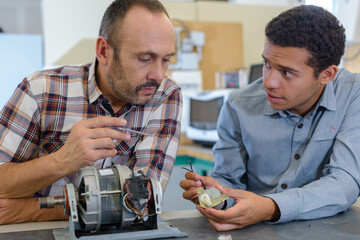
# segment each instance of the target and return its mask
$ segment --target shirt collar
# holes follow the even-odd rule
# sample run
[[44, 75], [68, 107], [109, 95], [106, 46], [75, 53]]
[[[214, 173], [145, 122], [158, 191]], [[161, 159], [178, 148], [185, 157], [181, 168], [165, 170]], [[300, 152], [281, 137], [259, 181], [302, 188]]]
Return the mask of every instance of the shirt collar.
[[333, 82], [334, 80], [330, 81], [325, 87], [324, 91], [321, 97], [319, 102], [319, 106], [321, 106], [331, 111], [336, 111], [336, 97], [335, 95]]
[[[336, 111], [336, 97], [334, 91], [333, 80], [326, 85], [324, 90], [317, 104], [316, 104], [314, 109], [318, 109], [319, 105], [329, 110], [330, 111]], [[288, 114], [281, 110], [276, 110], [271, 107], [268, 101], [267, 101], [265, 106], [264, 109], [264, 114], [267, 115], [273, 115], [277, 113], [282, 117], [286, 117]]]
[[87, 88], [88, 90], [88, 94], [89, 102], [90, 104], [94, 102], [103, 94], [99, 88], [96, 82], [95, 75], [95, 67], [97, 63], [97, 60], [95, 60], [91, 65], [89, 71], [88, 80], [88, 84]]

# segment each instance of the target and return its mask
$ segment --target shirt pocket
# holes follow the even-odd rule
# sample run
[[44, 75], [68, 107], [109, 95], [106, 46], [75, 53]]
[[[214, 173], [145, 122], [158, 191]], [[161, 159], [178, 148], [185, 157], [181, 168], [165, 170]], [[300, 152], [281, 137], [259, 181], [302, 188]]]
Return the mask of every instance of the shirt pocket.
[[305, 147], [301, 154], [302, 156], [300, 163], [302, 170], [304, 176], [308, 176], [312, 179], [316, 178], [316, 179], [320, 178], [322, 170], [327, 163], [329, 163], [330, 157], [337, 133], [336, 128], [329, 127], [317, 129], [315, 133], [311, 137]]
[[314, 134], [310, 137], [310, 141], [325, 141], [332, 140], [336, 137], [338, 130], [338, 128], [333, 126], [329, 126], [325, 127], [322, 127], [315, 130]]

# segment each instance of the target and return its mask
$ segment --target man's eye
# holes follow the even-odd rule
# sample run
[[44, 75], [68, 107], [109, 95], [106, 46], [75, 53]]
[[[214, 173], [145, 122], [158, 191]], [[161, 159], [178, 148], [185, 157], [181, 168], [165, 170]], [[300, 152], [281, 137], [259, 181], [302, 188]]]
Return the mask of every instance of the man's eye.
[[145, 63], [150, 61], [150, 58], [139, 58], [140, 61]]
[[268, 68], [270, 67], [269, 63], [265, 60], [263, 60], [263, 61], [265, 68], [269, 69]]
[[287, 77], [291, 77], [296, 76], [292, 73], [287, 71], [283, 71], [283, 75]]

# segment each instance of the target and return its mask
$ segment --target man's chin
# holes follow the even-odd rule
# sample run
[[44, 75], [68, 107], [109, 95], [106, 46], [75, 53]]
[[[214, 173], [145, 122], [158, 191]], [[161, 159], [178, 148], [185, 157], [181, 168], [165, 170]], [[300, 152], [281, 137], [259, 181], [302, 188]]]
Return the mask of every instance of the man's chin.
[[135, 103], [133, 104], [140, 105], [145, 105], [147, 104], [152, 100], [153, 96], [153, 95], [149, 96], [143, 96], [137, 99]]
[[282, 111], [287, 109], [286, 106], [278, 104], [273, 104], [269, 102], [270, 106], [275, 110], [278, 111]]

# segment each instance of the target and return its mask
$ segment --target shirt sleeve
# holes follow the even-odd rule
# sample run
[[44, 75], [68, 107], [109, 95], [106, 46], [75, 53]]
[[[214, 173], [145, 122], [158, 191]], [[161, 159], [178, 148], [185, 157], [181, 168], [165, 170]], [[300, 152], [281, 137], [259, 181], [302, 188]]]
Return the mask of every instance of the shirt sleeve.
[[[217, 128], [219, 139], [213, 147], [213, 152], [215, 160], [214, 163], [214, 169], [210, 172], [210, 176], [219, 181], [224, 186], [236, 189], [246, 189], [246, 185], [243, 179], [246, 170], [245, 163], [247, 159], [246, 151], [242, 141], [241, 127], [240, 126], [239, 119], [236, 112], [233, 108], [230, 101], [227, 101], [223, 106], [219, 115], [217, 126]], [[228, 207], [234, 205], [235, 201], [232, 199], [228, 199]]]
[[322, 169], [322, 175], [319, 179], [309, 183], [302, 187], [289, 189], [279, 193], [265, 195], [271, 198], [278, 204], [281, 214], [281, 216], [278, 222], [287, 222], [293, 220], [301, 220], [318, 218], [330, 216], [346, 211], [357, 199], [359, 195], [360, 175], [360, 160], [359, 162], [360, 150], [359, 146], [360, 138], [360, 98], [357, 96], [348, 108], [345, 116], [334, 141], [333, 150], [329, 152], [330, 156], [330, 160]]
[[0, 164], [8, 162], [23, 162], [38, 157], [39, 139], [39, 127], [40, 129], [39, 121], [40, 111], [36, 102], [29, 88], [27, 79], [25, 78], [17, 87], [12, 96], [2, 109], [0, 113]]
[[181, 130], [182, 102], [182, 97], [180, 89], [178, 88], [173, 91], [165, 101], [150, 114], [150, 119], [146, 129], [157, 129], [156, 133], [152, 134], [152, 136], [146, 137], [141, 141], [138, 144], [135, 148], [135, 154], [132, 162], [135, 163], [133, 167], [135, 171], [141, 169], [147, 176], [159, 180], [161, 184], [163, 192], [165, 191], [171, 173], [174, 165], [178, 148], [180, 138]]

